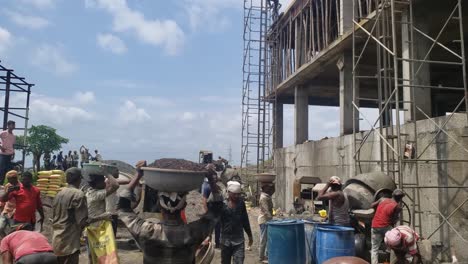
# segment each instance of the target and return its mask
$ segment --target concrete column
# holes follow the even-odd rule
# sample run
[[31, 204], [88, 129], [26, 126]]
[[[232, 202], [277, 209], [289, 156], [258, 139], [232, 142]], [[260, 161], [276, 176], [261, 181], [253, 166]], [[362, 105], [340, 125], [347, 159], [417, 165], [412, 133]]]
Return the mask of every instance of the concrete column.
[[[339, 70], [339, 74], [340, 80], [339, 84], [340, 98], [339, 96], [340, 104], [340, 135], [353, 134], [353, 121], [356, 127], [356, 131], [359, 131], [359, 120], [356, 118], [359, 116], [357, 110], [354, 110], [353, 103], [353, 78], [352, 71], [353, 69], [352, 52], [348, 51], [343, 53], [337, 64]], [[357, 95], [358, 97], [358, 89], [356, 89]]]
[[[414, 33], [413, 48], [414, 53], [411, 57], [410, 42], [410, 32], [408, 24], [402, 23], [402, 58], [411, 59], [423, 60], [425, 57], [431, 46], [431, 41], [416, 32]], [[413, 85], [431, 85], [430, 80], [430, 64], [413, 63], [414, 71], [414, 76], [411, 75], [410, 62], [406, 61], [403, 61], [402, 68], [402, 78], [406, 80], [413, 80]], [[407, 102], [412, 101], [428, 115], [433, 116], [432, 110], [431, 93], [431, 89], [423, 88], [414, 88], [414, 98], [411, 98], [411, 87], [403, 87], [403, 101]], [[404, 107], [407, 111], [404, 112], [404, 118], [405, 122], [424, 119], [426, 117], [417, 108], [413, 114], [412, 103], [404, 103]], [[427, 23], [431, 18], [422, 12], [414, 14], [413, 22], [414, 26], [427, 34], [428, 33], [428, 27]], [[408, 21], [408, 13], [404, 12], [402, 18], [403, 22]], [[403, 81], [404, 84], [409, 85], [410, 81]]]
[[276, 103], [275, 103], [273, 107], [274, 115], [274, 126], [273, 137], [274, 149], [283, 148], [283, 104], [278, 102]]
[[353, 25], [353, 1], [349, 0], [340, 0], [340, 6], [341, 8], [340, 17], [339, 34], [342, 35], [347, 31], [352, 29]]
[[301, 144], [308, 140], [308, 98], [307, 91], [304, 87], [296, 86], [295, 89], [295, 110], [294, 114], [295, 122], [295, 144]]

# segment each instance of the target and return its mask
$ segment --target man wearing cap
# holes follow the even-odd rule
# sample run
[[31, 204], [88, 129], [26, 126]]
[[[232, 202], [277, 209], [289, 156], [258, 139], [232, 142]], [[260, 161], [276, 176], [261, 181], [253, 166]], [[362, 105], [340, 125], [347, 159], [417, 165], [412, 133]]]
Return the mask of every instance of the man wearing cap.
[[[9, 225], [13, 218], [15, 212], [16, 206], [16, 201], [13, 197], [13, 199], [9, 200], [6, 202], [0, 202], [0, 210], [2, 210], [2, 212], [0, 218], [0, 237], [4, 237], [6, 235], [5, 228]], [[9, 189], [10, 188], [14, 188], [19, 189], [19, 184], [17, 175], [18, 175], [16, 170], [12, 170], [8, 172], [7, 171], [6, 177], [8, 182], [4, 187], [5, 191]]]
[[332, 176], [329, 181], [323, 189], [319, 191], [317, 199], [322, 201], [327, 199], [329, 202], [329, 223], [337, 225], [348, 226], [350, 225], [349, 210], [349, 202], [347, 197], [342, 190], [342, 182], [340, 178], [336, 176]]
[[404, 196], [404, 192], [399, 189], [394, 190], [392, 195], [392, 199], [387, 198], [383, 198], [378, 201], [374, 202], [370, 207], [376, 208], [374, 216], [371, 227], [372, 227], [372, 233], [371, 242], [372, 240], [371, 258], [372, 264], [378, 264], [378, 251], [383, 240], [386, 232], [390, 230], [396, 223], [399, 217], [399, 215], [402, 209], [401, 202]]
[[263, 183], [261, 187], [262, 191], [260, 195], [259, 205], [260, 209], [260, 214], [258, 218], [258, 223], [260, 226], [260, 238], [259, 255], [260, 261], [265, 261], [267, 257], [266, 256], [267, 234], [267, 222], [273, 219], [273, 209], [272, 196], [275, 191], [275, 185], [272, 183]]
[[245, 248], [244, 231], [247, 233], [249, 240], [248, 246], [251, 247], [253, 243], [253, 239], [249, 220], [244, 200], [241, 197], [241, 184], [236, 181], [229, 181], [227, 184], [228, 198], [225, 202], [221, 217], [221, 264], [230, 264], [232, 259], [233, 264], [240, 264], [244, 262], [245, 254]]
[[411, 263], [420, 263], [421, 258], [418, 251], [417, 242], [419, 239], [419, 235], [413, 230], [408, 226], [403, 225], [394, 228], [389, 231], [385, 233], [385, 243], [388, 248], [392, 249], [396, 257], [396, 261], [391, 263], [407, 263], [407, 260], [412, 258]]
[[64, 188], [57, 194], [53, 202], [53, 218], [52, 222], [53, 234], [53, 245], [54, 251], [58, 258], [58, 263], [63, 264], [79, 264], [80, 244], [80, 237], [83, 230], [87, 223], [88, 214], [86, 198], [83, 192], [79, 189], [82, 177], [81, 170], [75, 167], [72, 167], [66, 171], [66, 178], [68, 186]]

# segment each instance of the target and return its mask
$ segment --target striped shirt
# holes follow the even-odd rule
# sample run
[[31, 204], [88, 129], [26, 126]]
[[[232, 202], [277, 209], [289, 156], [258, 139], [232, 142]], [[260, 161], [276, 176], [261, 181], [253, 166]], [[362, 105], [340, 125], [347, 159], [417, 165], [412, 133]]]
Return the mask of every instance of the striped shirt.
[[419, 235], [408, 226], [403, 225], [401, 226], [395, 227], [400, 233], [401, 234], [401, 238], [402, 244], [397, 248], [392, 248], [395, 250], [403, 251], [407, 251], [407, 254], [413, 256], [418, 253], [417, 244], [418, 239], [419, 241]]

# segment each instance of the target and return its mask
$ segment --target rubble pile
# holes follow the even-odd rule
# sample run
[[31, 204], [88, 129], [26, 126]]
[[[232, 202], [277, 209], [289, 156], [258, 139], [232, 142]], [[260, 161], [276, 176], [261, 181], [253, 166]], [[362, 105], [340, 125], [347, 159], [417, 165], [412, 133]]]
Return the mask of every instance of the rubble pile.
[[150, 167], [154, 167], [164, 169], [184, 170], [189, 171], [204, 171], [206, 166], [205, 164], [201, 164], [186, 160], [182, 159], [168, 158], [162, 158], [164, 159], [159, 159], [148, 165]]

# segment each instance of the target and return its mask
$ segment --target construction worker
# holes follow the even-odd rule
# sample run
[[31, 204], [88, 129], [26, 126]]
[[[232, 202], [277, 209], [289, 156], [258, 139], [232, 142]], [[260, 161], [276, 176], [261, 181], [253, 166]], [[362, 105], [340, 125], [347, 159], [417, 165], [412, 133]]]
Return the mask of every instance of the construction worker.
[[12, 158], [15, 153], [14, 146], [16, 142], [16, 138], [13, 132], [15, 128], [15, 122], [10, 119], [7, 123], [7, 130], [0, 132], [0, 185], [3, 185], [6, 173], [12, 166], [11, 164]]
[[79, 188], [81, 183], [82, 176], [81, 169], [73, 167], [66, 171], [66, 178], [68, 186], [63, 188], [57, 195], [53, 202], [53, 219], [52, 223], [53, 233], [53, 246], [55, 254], [58, 256], [58, 260], [60, 264], [79, 264], [80, 247], [81, 249], [80, 240], [81, 234], [88, 222], [88, 214], [87, 203], [85, 195]]
[[421, 257], [418, 250], [417, 243], [419, 239], [419, 235], [413, 230], [408, 226], [403, 225], [394, 228], [389, 231], [385, 233], [385, 242], [386, 246], [392, 250], [396, 256], [396, 260], [391, 262], [394, 263], [400, 264], [411, 263], [415, 264], [420, 263]]
[[222, 197], [216, 184], [215, 176], [216, 174], [212, 165], [208, 165], [209, 172], [207, 176], [211, 187], [212, 196], [208, 202], [208, 212], [197, 221], [187, 224], [184, 223], [181, 217], [181, 211], [186, 207], [186, 193], [172, 193], [158, 192], [158, 196], [161, 208], [163, 221], [153, 221], [141, 219], [131, 208], [131, 202], [133, 195], [133, 190], [143, 176], [143, 170], [140, 168], [146, 166], [146, 161], [141, 161], [136, 164], [137, 173], [128, 186], [128, 189], [124, 191], [120, 194], [118, 205], [119, 217], [126, 226], [141, 248], [144, 255], [144, 264], [156, 263], [163, 264], [179, 264], [194, 263], [196, 250], [202, 243], [212, 232], [223, 206]]
[[371, 264], [378, 264], [378, 252], [386, 232], [390, 230], [396, 223], [402, 210], [401, 203], [404, 196], [404, 192], [399, 189], [395, 189], [392, 194], [392, 199], [387, 198], [383, 198], [373, 203], [370, 207], [376, 208], [373, 220], [372, 221], [371, 229], [372, 235], [371, 240], [372, 244], [371, 255]]
[[342, 190], [342, 182], [340, 178], [336, 176], [332, 176], [329, 181], [323, 189], [318, 192], [317, 200], [329, 200], [329, 222], [332, 224], [347, 226], [351, 225], [350, 224], [349, 211], [349, 202], [347, 197]]
[[85, 195], [87, 200], [88, 212], [88, 217], [91, 219], [96, 219], [100, 217], [106, 213], [106, 198], [116, 192], [119, 187], [119, 184], [115, 178], [111, 175], [106, 176], [97, 174], [90, 174], [88, 180], [89, 188], [85, 191]]
[[262, 192], [261, 193], [259, 202], [260, 214], [258, 218], [258, 223], [260, 227], [260, 238], [259, 255], [260, 261], [265, 261], [267, 258], [266, 254], [267, 236], [267, 222], [273, 219], [273, 207], [272, 196], [275, 191], [275, 185], [272, 183], [263, 183], [261, 187]]
[[[6, 230], [9, 225], [13, 222], [13, 218], [16, 208], [16, 200], [14, 199], [10, 199], [9, 201], [5, 202], [0, 202], [0, 210], [2, 210], [0, 217], [0, 237], [3, 237], [7, 235]], [[19, 187], [18, 174], [16, 170], [12, 170], [8, 172], [7, 172], [6, 176], [8, 183], [4, 185], [4, 190], [8, 190], [12, 186], [17, 188]]]
[[6, 190], [7, 192], [1, 197], [1, 201], [4, 202], [15, 200], [16, 204], [16, 210], [13, 219], [14, 224], [29, 224], [31, 231], [35, 230], [36, 220], [36, 210], [39, 214], [41, 218], [37, 221], [40, 225], [40, 229], [42, 230], [44, 219], [44, 213], [41, 199], [40, 194], [40, 190], [36, 187], [32, 185], [32, 180], [33, 176], [31, 172], [27, 171], [22, 174], [21, 185], [11, 186]]
[[0, 252], [2, 256], [2, 264], [11, 264], [15, 263], [20, 264], [57, 264], [57, 258], [53, 252], [52, 246], [48, 242], [47, 238], [45, 236], [38, 232], [24, 230], [20, 230], [10, 234], [1, 240], [0, 247]]
[[248, 246], [251, 247], [253, 243], [253, 238], [245, 203], [241, 196], [242, 189], [240, 183], [236, 181], [229, 181], [227, 184], [228, 198], [225, 202], [222, 212], [220, 222], [221, 220], [221, 264], [230, 264], [232, 259], [233, 264], [241, 264], [244, 262], [245, 254], [245, 249], [244, 230], [248, 237], [249, 241]]

